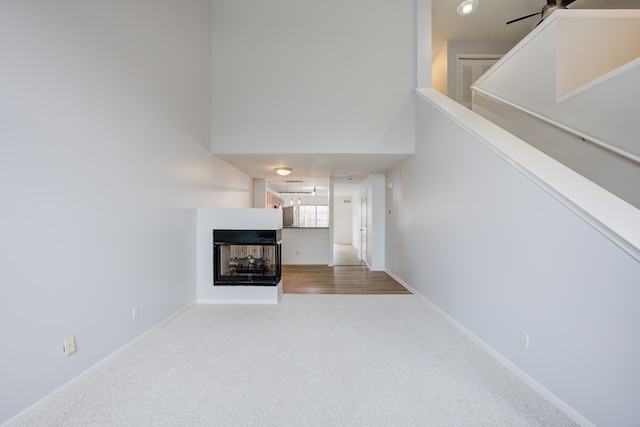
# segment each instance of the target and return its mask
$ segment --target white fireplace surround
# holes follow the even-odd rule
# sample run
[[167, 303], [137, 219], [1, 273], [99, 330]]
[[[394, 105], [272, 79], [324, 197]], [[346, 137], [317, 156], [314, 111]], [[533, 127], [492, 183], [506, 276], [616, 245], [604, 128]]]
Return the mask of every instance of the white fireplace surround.
[[202, 208], [197, 210], [197, 303], [254, 304], [277, 304], [282, 294], [282, 280], [275, 286], [213, 286], [213, 246], [212, 233], [214, 229], [259, 230], [277, 230], [282, 228], [282, 217], [280, 209], [266, 208]]

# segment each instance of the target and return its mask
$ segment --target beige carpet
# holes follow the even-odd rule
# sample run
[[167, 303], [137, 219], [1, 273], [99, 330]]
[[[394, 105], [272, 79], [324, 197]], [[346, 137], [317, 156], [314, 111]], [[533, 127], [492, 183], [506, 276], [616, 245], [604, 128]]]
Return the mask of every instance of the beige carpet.
[[64, 394], [60, 399], [24, 424], [35, 426], [424, 426], [569, 426], [572, 422], [435, 313], [416, 295], [287, 295], [279, 305], [197, 305], [153, 332], [149, 337]]

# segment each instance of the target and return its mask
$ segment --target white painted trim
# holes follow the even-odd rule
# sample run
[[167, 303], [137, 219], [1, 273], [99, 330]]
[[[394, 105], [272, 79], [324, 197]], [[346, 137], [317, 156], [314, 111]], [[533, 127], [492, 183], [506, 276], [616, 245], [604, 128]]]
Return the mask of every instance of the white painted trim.
[[1, 427], [16, 427], [23, 424], [28, 420], [62, 396], [62, 394], [77, 386], [83, 381], [102, 368], [131, 349], [145, 339], [155, 331], [174, 319], [192, 307], [196, 305], [194, 302], [188, 304], [158, 323], [132, 340], [91, 367], [84, 371], [49, 394], [2, 424]]
[[334, 236], [335, 228], [334, 224], [335, 212], [335, 197], [336, 197], [334, 189], [335, 183], [334, 177], [330, 177], [329, 181], [328, 194], [329, 225], [328, 253], [328, 260], [327, 265], [331, 267], [334, 266]]
[[[637, 163], [640, 163], [640, 157], [634, 154], [619, 148], [592, 136], [572, 128], [554, 120], [549, 117], [536, 112], [507, 100], [501, 97], [486, 91], [472, 84], [471, 90], [485, 97], [504, 104], [521, 111], [540, 120], [548, 123], [571, 134], [575, 135], [585, 141], [601, 147]], [[570, 96], [575, 95], [575, 91], [563, 97], [561, 101]], [[586, 85], [576, 90], [582, 90], [588, 85]], [[619, 72], [618, 69], [613, 72]]]
[[[491, 74], [515, 55], [535, 38], [539, 36], [544, 28], [549, 25], [557, 19], [576, 18], [626, 18], [640, 16], [640, 11], [633, 9], [612, 9], [604, 10], [600, 9], [588, 10], [574, 9], [570, 10], [557, 10], [545, 19], [519, 42], [496, 63], [493, 68], [482, 76], [471, 86], [472, 90], [491, 99], [498, 101], [524, 112], [577, 136], [587, 141], [635, 162], [640, 164], [640, 157], [634, 154], [614, 146], [606, 142], [557, 122], [551, 118], [532, 111], [511, 102], [503, 98], [480, 89], [483, 83]], [[562, 96], [556, 98], [556, 102], [562, 102], [570, 97], [597, 85], [629, 69], [638, 66], [639, 58], [629, 62]], [[632, 254], [636, 259], [640, 260], [638, 256]]]
[[244, 304], [267, 305], [277, 305], [279, 300], [268, 299], [270, 300], [260, 299], [199, 299], [196, 304], [216, 304], [220, 305], [227, 304]]
[[570, 98], [586, 91], [601, 84], [606, 81], [610, 80], [627, 71], [634, 68], [640, 66], [640, 57], [635, 59], [614, 69], [569, 92], [563, 95], [556, 98], [556, 102], [560, 103]]
[[417, 294], [417, 292], [410, 286], [392, 272], [388, 270], [385, 270], [385, 274], [386, 273], [401, 284], [412, 292]]
[[[283, 294], [283, 282], [281, 278], [275, 289], [276, 292], [275, 297], [261, 298], [207, 298], [197, 299], [197, 304], [278, 304]], [[242, 288], [271, 288], [274, 286], [239, 286]]]
[[461, 324], [422, 294], [418, 292], [390, 271], [385, 271], [388, 274], [420, 298], [439, 315], [476, 344], [488, 353], [497, 361], [510, 371], [517, 376], [540, 395], [565, 414], [575, 422], [584, 427], [596, 427], [594, 424], [543, 386], [512, 362]]
[[[456, 56], [455, 67], [456, 71], [455, 75], [456, 85], [455, 97], [456, 101], [468, 108], [472, 108], [472, 99], [467, 104], [463, 99], [464, 89], [463, 69], [463, 65], [462, 61], [477, 61], [475, 60], [484, 61], [495, 61], [492, 66], [496, 64], [505, 54], [470, 54], [458, 53]], [[472, 80], [469, 90], [472, 95], [473, 91], [473, 82]], [[468, 66], [469, 64], [464, 64]]]
[[488, 148], [545, 191], [634, 258], [640, 262], [640, 230], [637, 226], [640, 222], [640, 210], [548, 156], [483, 117], [432, 89], [421, 89], [416, 91], [419, 97], [443, 112], [449, 119], [474, 136]]

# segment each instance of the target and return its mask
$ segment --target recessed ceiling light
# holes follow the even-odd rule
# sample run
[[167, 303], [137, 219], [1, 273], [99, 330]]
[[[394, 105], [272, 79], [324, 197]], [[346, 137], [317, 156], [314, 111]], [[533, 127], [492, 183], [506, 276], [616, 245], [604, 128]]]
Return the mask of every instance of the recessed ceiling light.
[[290, 174], [292, 172], [292, 168], [286, 167], [277, 167], [279, 168], [275, 168], [276, 173], [282, 176], [286, 176]]
[[478, 5], [478, 0], [465, 0], [459, 4], [457, 8], [457, 13], [460, 15], [467, 15], [471, 13], [477, 9]]

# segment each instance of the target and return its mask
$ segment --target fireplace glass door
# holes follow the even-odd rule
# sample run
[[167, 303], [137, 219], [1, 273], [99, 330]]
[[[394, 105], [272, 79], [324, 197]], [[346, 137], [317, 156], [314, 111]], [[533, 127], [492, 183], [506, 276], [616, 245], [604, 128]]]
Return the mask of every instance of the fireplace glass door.
[[281, 265], [280, 244], [276, 237], [275, 230], [273, 237], [262, 235], [256, 238], [256, 231], [230, 230], [214, 230], [214, 285], [260, 285], [264, 286], [277, 285], [280, 280]]

